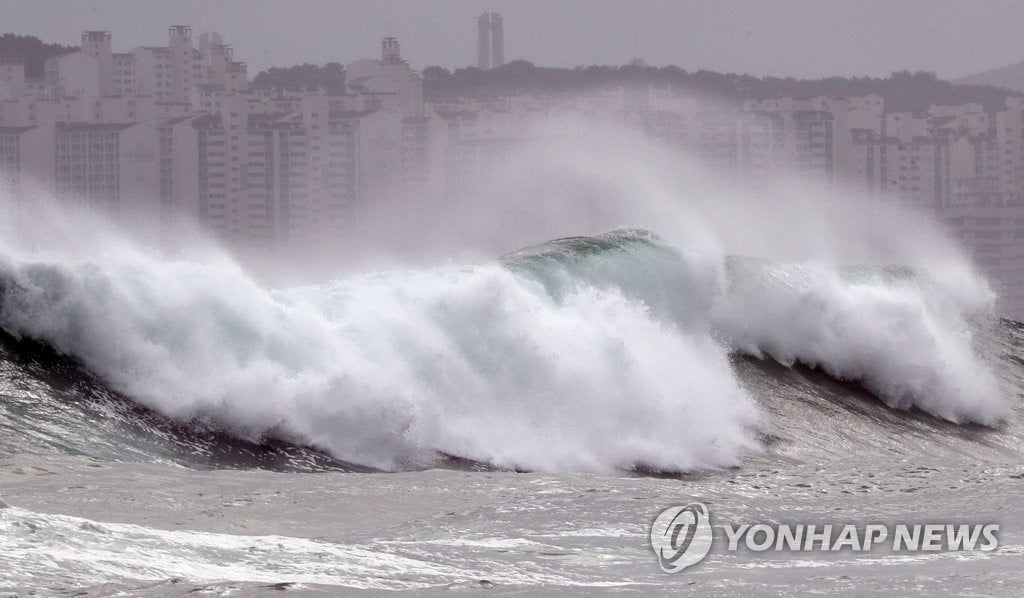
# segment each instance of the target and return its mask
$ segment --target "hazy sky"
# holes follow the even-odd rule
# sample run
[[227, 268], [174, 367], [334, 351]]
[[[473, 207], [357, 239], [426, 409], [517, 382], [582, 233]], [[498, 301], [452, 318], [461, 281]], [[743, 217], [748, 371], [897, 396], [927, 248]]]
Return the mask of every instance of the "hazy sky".
[[166, 27], [171, 24], [190, 24], [196, 36], [205, 31], [219, 31], [235, 48], [236, 58], [249, 62], [251, 75], [266, 67], [377, 57], [379, 38], [386, 33], [400, 37], [404, 57], [417, 69], [437, 63], [450, 68], [475, 64], [476, 16], [484, 10], [496, 10], [504, 15], [507, 60], [522, 58], [540, 65], [622, 64], [639, 57], [654, 65], [676, 64], [686, 69], [808, 77], [828, 75], [884, 75], [903, 68], [932, 70], [944, 77], [955, 77], [1024, 60], [1024, 0], [373, 0], [88, 0], [0, 0], [0, 31], [36, 35], [47, 41], [77, 44], [81, 29], [112, 30], [116, 51], [126, 51], [138, 45], [166, 45]]

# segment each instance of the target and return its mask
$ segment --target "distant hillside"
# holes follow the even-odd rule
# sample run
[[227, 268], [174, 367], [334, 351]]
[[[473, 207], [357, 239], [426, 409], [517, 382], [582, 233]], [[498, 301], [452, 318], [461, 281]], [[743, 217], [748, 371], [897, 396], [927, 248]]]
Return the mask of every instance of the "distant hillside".
[[579, 92], [626, 84], [637, 84], [666, 88], [685, 93], [705, 94], [733, 101], [779, 97], [858, 96], [877, 94], [885, 99], [887, 111], [924, 111], [931, 105], [954, 105], [972, 102], [981, 104], [989, 111], [1004, 109], [1006, 96], [1017, 93], [984, 85], [960, 85], [940, 79], [933, 73], [901, 71], [884, 78], [870, 77], [807, 79], [760, 77], [704, 71], [688, 72], [676, 66], [652, 67], [636, 62], [622, 66], [590, 66], [571, 69], [538, 67], [527, 61], [517, 60], [493, 69], [462, 68], [451, 71], [434, 66], [423, 69], [425, 97], [434, 101], [466, 97], [506, 95], [522, 93]]
[[272, 67], [256, 75], [252, 82], [254, 88], [280, 91], [287, 90], [304, 90], [313, 91], [323, 88], [328, 95], [340, 95], [344, 93], [345, 87], [345, 73], [344, 68], [340, 63], [332, 62], [321, 67], [313, 64], [305, 64], [288, 68]]
[[77, 47], [43, 43], [40, 39], [32, 36], [27, 36], [5, 33], [0, 36], [0, 60], [16, 60], [25, 63], [26, 77], [35, 78], [43, 76], [43, 63], [51, 57], [77, 50]]
[[[989, 111], [1003, 110], [1007, 96], [1024, 94], [986, 85], [958, 84], [938, 78], [934, 73], [901, 71], [884, 78], [869, 77], [809, 79], [782, 78], [718, 73], [704, 70], [689, 72], [675, 66], [653, 67], [637, 62], [621, 66], [582, 66], [571, 69], [540, 67], [524, 60], [516, 60], [488, 71], [472, 67], [450, 70], [436, 66], [425, 67], [422, 72], [425, 98], [431, 101], [445, 101], [468, 97], [489, 97], [530, 93], [582, 92], [624, 85], [643, 85], [670, 89], [678, 92], [707, 95], [733, 101], [782, 97], [859, 96], [875, 94], [884, 98], [887, 110], [920, 112], [932, 105], [956, 105], [971, 102], [981, 104]], [[257, 74], [252, 87], [266, 89], [326, 89], [329, 94], [344, 93], [344, 68], [335, 62], [321, 67], [309, 64], [286, 68], [274, 67]]]
[[990, 70], [953, 80], [954, 83], [985, 85], [1000, 87], [1017, 91], [1024, 92], [1024, 61], [1010, 65]]

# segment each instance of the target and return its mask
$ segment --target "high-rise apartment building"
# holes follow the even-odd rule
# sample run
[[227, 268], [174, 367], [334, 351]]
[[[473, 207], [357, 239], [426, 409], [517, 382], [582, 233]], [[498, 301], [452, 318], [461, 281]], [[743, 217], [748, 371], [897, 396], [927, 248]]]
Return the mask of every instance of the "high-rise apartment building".
[[112, 53], [113, 71], [113, 94], [119, 96], [133, 96], [137, 95], [137, 83], [136, 60], [135, 55], [128, 53]]
[[0, 126], [0, 192], [12, 194], [16, 198], [22, 192], [29, 191], [28, 185], [43, 183], [44, 190], [53, 190], [45, 184], [52, 181], [54, 169], [54, 129], [52, 125], [42, 126]]
[[135, 58], [135, 77], [137, 94], [154, 97], [158, 103], [191, 104], [195, 87], [204, 80], [205, 72], [202, 52], [193, 48], [191, 27], [176, 24], [168, 29], [168, 45], [161, 47], [141, 47], [131, 51]]
[[81, 51], [76, 51], [49, 58], [44, 64], [44, 80], [51, 97], [55, 99], [69, 98], [94, 97], [100, 97], [99, 62], [97, 56], [92, 56]]
[[57, 123], [55, 139], [55, 190], [58, 196], [71, 202], [84, 202], [111, 214], [134, 218], [155, 219], [159, 214], [158, 196], [154, 193], [159, 184], [159, 149], [157, 131], [151, 126], [135, 123], [99, 124], [81, 123]]
[[19, 150], [20, 134], [26, 129], [22, 128], [0, 128], [0, 194], [12, 196], [17, 192], [20, 173], [20, 160], [21, 154]]
[[4, 59], [0, 59], [0, 102], [16, 102], [24, 96], [26, 91], [25, 86], [25, 72], [24, 65], [20, 60]]

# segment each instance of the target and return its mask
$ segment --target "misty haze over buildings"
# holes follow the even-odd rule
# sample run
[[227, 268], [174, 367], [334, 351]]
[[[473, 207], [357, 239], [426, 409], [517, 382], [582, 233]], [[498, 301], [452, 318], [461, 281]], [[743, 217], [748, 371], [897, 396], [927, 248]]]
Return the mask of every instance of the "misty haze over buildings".
[[[864, 195], [934, 210], [974, 252], [979, 265], [993, 278], [1009, 305], [1024, 304], [1024, 100], [1012, 96], [995, 112], [977, 103], [933, 106], [924, 112], [891, 112], [881, 96], [754, 99], [730, 103], [657, 86], [618, 86], [595, 93], [519, 93], [505, 96], [424, 98], [423, 77], [403, 54], [399, 38], [383, 37], [378, 57], [345, 64], [343, 95], [329, 95], [320, 91], [251, 89], [248, 67], [218, 33], [204, 33], [196, 41], [190, 25], [171, 25], [164, 45], [136, 47], [127, 52], [115, 51], [112, 31], [84, 31], [80, 48], [47, 59], [41, 77], [27, 76], [24, 63], [9, 59], [0, 66], [0, 152], [6, 190], [16, 194], [33, 185], [63, 197], [103, 207], [115, 213], [156, 219], [193, 217], [222, 240], [240, 247], [326, 246], [338, 238], [357, 237], [372, 207], [386, 198], [419, 197], [419, 203], [448, 202], [466, 195], [482, 173], [493, 172], [529, 141], [542, 119], [574, 114], [622, 125], [697, 161], [722, 181], [756, 188], [794, 173], [806, 180], [853, 189]], [[505, 23], [500, 13], [484, 12], [476, 19], [477, 67], [485, 71], [504, 65]], [[472, 31], [467, 17], [464, 29], [467, 40]]]

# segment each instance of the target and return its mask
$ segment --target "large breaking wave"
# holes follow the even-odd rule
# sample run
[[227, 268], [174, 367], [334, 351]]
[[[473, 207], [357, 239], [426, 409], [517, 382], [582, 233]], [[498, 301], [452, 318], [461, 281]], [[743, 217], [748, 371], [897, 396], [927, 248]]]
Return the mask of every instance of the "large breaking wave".
[[737, 375], [729, 355], [738, 353], [821, 368], [836, 378], [858, 382], [891, 407], [919, 409], [950, 421], [996, 424], [1010, 409], [1010, 400], [978, 349], [978, 330], [990, 315], [992, 296], [983, 282], [971, 280], [973, 287], [939, 282], [924, 272], [898, 268], [838, 268], [825, 263], [784, 263], [720, 256], [696, 248], [674, 246], [645, 231], [620, 229], [600, 236], [562, 239], [511, 254], [494, 263], [362, 274], [317, 286], [268, 289], [223, 254], [209, 252], [168, 257], [124, 241], [84, 251], [0, 241], [0, 327], [10, 334], [39, 340], [77, 359], [117, 391], [174, 420], [211, 422], [247, 439], [275, 438], [322, 449], [340, 460], [382, 469], [428, 466], [441, 454], [500, 466], [550, 471], [579, 470], [606, 472], [639, 467], [674, 471], [729, 466], [758, 449], [773, 425]]

